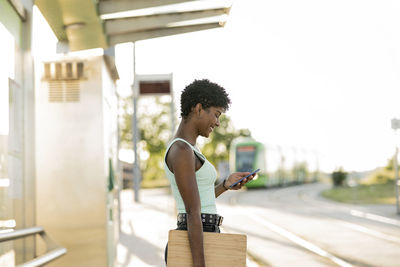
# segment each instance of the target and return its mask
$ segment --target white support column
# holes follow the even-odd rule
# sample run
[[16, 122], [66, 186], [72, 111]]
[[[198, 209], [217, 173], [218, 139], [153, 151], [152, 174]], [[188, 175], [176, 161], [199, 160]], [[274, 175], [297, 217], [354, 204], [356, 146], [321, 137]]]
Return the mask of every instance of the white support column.
[[171, 81], [170, 79], [171, 86], [170, 90], [171, 102], [171, 139], [174, 135], [175, 129], [176, 128], [175, 113], [175, 103], [173, 89], [173, 78], [171, 73]]
[[391, 125], [392, 129], [395, 131], [395, 151], [394, 160], [393, 165], [394, 163], [395, 180], [396, 200], [396, 205], [397, 213], [400, 214], [400, 197], [399, 193], [400, 189], [399, 190], [400, 184], [398, 172], [398, 141], [397, 130], [400, 129], [400, 120], [395, 118], [391, 120]]
[[119, 157], [119, 153], [121, 146], [121, 139], [120, 122], [119, 124], [120, 118], [119, 112], [120, 110], [120, 96], [118, 92], [117, 93], [117, 171], [116, 171], [118, 179], [117, 180], [118, 200], [118, 225], [119, 233], [121, 233], [121, 193], [123, 185], [123, 173], [121, 163]]
[[[24, 209], [21, 214], [23, 214], [23, 222], [17, 227], [27, 227], [36, 225], [36, 216], [35, 212], [36, 206], [35, 191], [36, 177], [35, 175], [36, 171], [35, 166], [36, 162], [35, 151], [35, 96], [34, 67], [32, 53], [32, 28], [33, 0], [12, 1], [19, 2], [19, 9], [23, 10], [24, 18], [24, 22], [22, 28], [21, 40], [20, 61], [22, 73], [21, 80], [16, 82], [21, 84], [24, 99], [23, 108], [23, 142], [22, 146], [23, 152], [22, 170], [23, 182], [22, 186], [24, 194], [21, 207]], [[24, 240], [24, 246], [23, 261], [34, 255], [36, 247], [35, 243], [31, 240]]]
[[398, 147], [396, 143], [395, 155], [394, 158], [394, 162], [395, 180], [396, 198], [396, 205], [397, 213], [400, 214], [400, 209], [399, 192], [399, 183], [398, 166]]
[[139, 202], [140, 201], [139, 197], [139, 193], [141, 177], [139, 162], [139, 155], [137, 151], [137, 145], [139, 141], [139, 133], [138, 124], [137, 109], [139, 93], [139, 84], [136, 77], [136, 66], [135, 47], [135, 43], [133, 43], [133, 77], [134, 79], [132, 87], [133, 110], [132, 123], [133, 147], [134, 156], [133, 169], [133, 176], [134, 202]]

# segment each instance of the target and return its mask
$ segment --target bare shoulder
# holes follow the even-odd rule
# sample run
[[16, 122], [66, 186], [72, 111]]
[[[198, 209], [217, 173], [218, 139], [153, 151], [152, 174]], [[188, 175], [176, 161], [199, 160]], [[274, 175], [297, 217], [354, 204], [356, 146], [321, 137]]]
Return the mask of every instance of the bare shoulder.
[[173, 170], [180, 166], [185, 166], [194, 164], [194, 154], [192, 148], [187, 144], [186, 143], [177, 141], [173, 144], [172, 145], [169, 150], [166, 158], [167, 164], [171, 171], [174, 172]]
[[191, 148], [189, 145], [183, 142], [177, 141], [171, 146], [167, 156], [167, 158], [172, 158], [172, 159], [185, 157], [192, 156], [193, 156], [193, 152]]

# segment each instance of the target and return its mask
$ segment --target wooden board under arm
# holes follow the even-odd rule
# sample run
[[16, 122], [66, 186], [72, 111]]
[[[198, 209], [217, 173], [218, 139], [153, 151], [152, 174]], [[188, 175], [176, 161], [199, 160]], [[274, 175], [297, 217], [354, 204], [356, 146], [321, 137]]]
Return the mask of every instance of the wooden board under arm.
[[[207, 232], [203, 232], [203, 240], [206, 263], [207, 267], [246, 267], [247, 236], [240, 234], [212, 233]], [[192, 267], [193, 265], [187, 231], [179, 230], [169, 230], [168, 249], [168, 267]]]

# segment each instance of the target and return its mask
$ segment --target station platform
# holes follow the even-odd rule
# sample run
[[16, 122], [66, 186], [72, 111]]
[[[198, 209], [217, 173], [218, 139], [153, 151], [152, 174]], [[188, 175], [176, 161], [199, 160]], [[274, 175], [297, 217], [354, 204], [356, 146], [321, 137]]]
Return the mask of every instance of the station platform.
[[121, 229], [119, 242], [117, 246], [117, 254], [115, 267], [130, 267], [165, 266], [164, 257], [164, 249], [168, 239], [168, 230], [176, 228], [176, 219], [174, 201], [172, 197], [165, 193], [167, 189], [154, 189], [150, 190], [140, 190], [140, 203], [134, 202], [133, 190], [125, 190], [121, 192]]
[[[116, 261], [113, 267], [165, 267], [164, 256], [164, 251], [168, 238], [168, 231], [176, 228], [176, 222], [175, 203], [172, 195], [167, 193], [168, 189], [162, 189], [140, 190], [140, 203], [135, 203], [133, 199], [133, 190], [125, 190], [121, 192], [121, 230], [119, 242], [117, 246], [117, 252]], [[249, 259], [247, 261], [247, 267], [255, 267], [260, 266]]]

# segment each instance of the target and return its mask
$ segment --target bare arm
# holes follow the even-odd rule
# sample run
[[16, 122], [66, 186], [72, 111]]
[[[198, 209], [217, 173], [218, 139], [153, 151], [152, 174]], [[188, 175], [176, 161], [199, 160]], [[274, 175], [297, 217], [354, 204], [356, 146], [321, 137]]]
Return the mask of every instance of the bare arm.
[[176, 182], [181, 196], [184, 202], [187, 215], [188, 234], [194, 267], [204, 267], [205, 263], [203, 243], [203, 230], [201, 218], [201, 204], [195, 174], [195, 157], [191, 148], [186, 144], [176, 142], [171, 148], [167, 156], [167, 163], [171, 171], [174, 173]]
[[224, 186], [224, 181], [221, 182], [215, 186], [215, 196], [217, 197], [229, 189], [228, 188], [227, 186]]
[[215, 196], [217, 197], [229, 189], [233, 190], [237, 190], [239, 189], [245, 184], [249, 181], [253, 179], [256, 174], [250, 176], [230, 189], [229, 186], [233, 184], [237, 181], [246, 176], [250, 174], [249, 172], [236, 172], [238, 173], [233, 173], [225, 180], [219, 183], [219, 184], [215, 186]]

